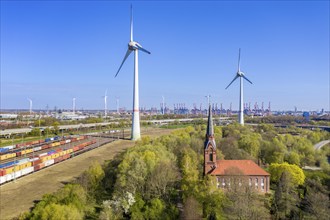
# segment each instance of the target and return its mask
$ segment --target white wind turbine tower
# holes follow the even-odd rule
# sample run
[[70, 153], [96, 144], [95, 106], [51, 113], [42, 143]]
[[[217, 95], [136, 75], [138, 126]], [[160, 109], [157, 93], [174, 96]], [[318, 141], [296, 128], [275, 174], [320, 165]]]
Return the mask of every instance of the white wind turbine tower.
[[116, 106], [117, 114], [119, 114], [119, 97], [116, 97]]
[[252, 84], [252, 82], [248, 79], [245, 76], [243, 72], [241, 72], [240, 67], [240, 47], [239, 49], [238, 65], [238, 69], [235, 77], [231, 82], [226, 88], [226, 89], [238, 78], [240, 78], [240, 89], [239, 106], [239, 116], [238, 114], [239, 119], [239, 123], [242, 125], [244, 125], [244, 120], [243, 103], [243, 79], [247, 80], [248, 82]]
[[132, 125], [132, 133], [131, 140], [136, 140], [140, 139], [140, 125], [139, 104], [139, 94], [138, 73], [138, 51], [140, 50], [146, 53], [150, 54], [150, 52], [142, 47], [139, 43], [133, 41], [133, 22], [132, 7], [131, 5], [131, 9], [130, 30], [130, 41], [128, 44], [128, 48], [123, 60], [115, 76], [116, 77], [128, 56], [130, 55], [133, 50], [134, 52], [134, 74], [133, 95], [133, 104]]
[[104, 106], [105, 104], [104, 109], [104, 113], [106, 119], [107, 116], [107, 97], [108, 99], [107, 93], [107, 89], [105, 90], [104, 101]]
[[162, 97], [162, 113], [164, 116], [165, 112], [165, 99], [163, 95]]
[[76, 104], [76, 98], [73, 98], [72, 104], [73, 106], [72, 105], [73, 114], [75, 114]]
[[32, 109], [33, 103], [31, 99], [29, 98], [26, 99], [29, 101], [29, 113], [32, 114]]

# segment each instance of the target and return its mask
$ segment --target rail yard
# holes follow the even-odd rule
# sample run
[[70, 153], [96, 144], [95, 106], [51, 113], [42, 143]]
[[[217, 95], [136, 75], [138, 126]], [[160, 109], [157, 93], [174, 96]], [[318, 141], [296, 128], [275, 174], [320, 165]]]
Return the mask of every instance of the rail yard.
[[40, 170], [74, 157], [87, 151], [89, 151], [119, 138], [122, 133], [118, 130], [103, 134], [78, 135], [63, 137], [57, 136], [40, 140], [22, 143], [1, 148], [0, 149], [0, 185], [4, 184]]
[[[40, 200], [43, 194], [54, 192], [68, 182], [72, 181], [88, 168], [91, 164], [95, 162], [103, 163], [103, 161], [110, 160], [119, 153], [129, 148], [134, 146], [134, 142], [126, 140], [130, 133], [125, 131], [125, 141], [122, 139], [123, 134], [117, 133], [118, 136], [111, 134], [103, 134], [99, 136], [94, 134], [90, 134], [93, 138], [100, 139], [105, 138], [109, 136], [108, 140], [112, 143], [102, 144], [98, 147], [57, 164], [55, 164], [32, 174], [7, 183], [0, 186], [1, 203], [0, 204], [0, 219], [11, 219], [18, 216], [22, 212], [27, 211], [33, 206], [34, 202]], [[146, 134], [150, 136], [157, 136], [170, 133], [174, 129], [148, 129], [147, 131], [143, 129], [142, 131], [142, 135]]]

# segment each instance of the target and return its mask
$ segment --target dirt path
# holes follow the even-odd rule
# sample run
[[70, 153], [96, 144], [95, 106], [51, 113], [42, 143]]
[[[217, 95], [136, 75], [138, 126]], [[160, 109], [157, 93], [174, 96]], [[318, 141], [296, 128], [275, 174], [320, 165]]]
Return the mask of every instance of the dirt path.
[[[63, 183], [71, 181], [78, 176], [91, 165], [93, 161], [97, 161], [101, 164], [106, 160], [110, 160], [119, 153], [135, 145], [133, 141], [119, 140], [85, 153], [77, 157], [71, 159], [38, 172], [19, 179], [13, 182], [0, 186], [0, 220], [11, 219], [18, 216], [19, 214], [29, 210], [34, 205], [33, 201], [41, 199], [43, 194], [55, 192], [64, 185]], [[173, 130], [161, 129], [148, 129], [142, 133], [145, 133], [152, 137], [168, 134]]]

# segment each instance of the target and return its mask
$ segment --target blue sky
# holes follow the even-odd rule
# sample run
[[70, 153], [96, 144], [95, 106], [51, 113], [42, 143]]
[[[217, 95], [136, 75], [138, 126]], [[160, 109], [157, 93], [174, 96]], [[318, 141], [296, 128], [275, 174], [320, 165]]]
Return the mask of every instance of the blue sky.
[[[234, 109], [238, 109], [239, 87], [238, 81], [225, 91], [225, 88], [234, 77], [237, 69], [238, 48], [241, 48], [241, 69], [254, 84], [244, 84], [245, 102], [257, 103], [265, 102], [265, 108], [271, 102], [272, 110], [292, 110], [296, 105], [299, 110], [329, 110], [329, 1], [184, 1], [180, 2], [172, 1], [155, 2], [151, 1], [134, 1], [134, 39], [147, 49], [151, 51], [151, 55], [139, 53], [140, 95], [140, 107], [159, 107], [163, 95], [168, 106], [173, 109], [173, 103], [184, 103], [191, 108], [193, 103], [207, 105], [205, 95], [211, 94], [211, 101], [226, 108], [232, 103]], [[91, 1], [1, 1], [1, 109], [20, 109], [29, 107], [28, 97], [32, 99], [34, 109], [54, 108], [69, 109], [72, 105], [72, 98], [76, 97], [76, 109], [103, 109], [103, 94], [108, 89], [108, 108], [115, 109], [117, 96], [121, 107], [132, 108], [133, 73], [133, 53], [127, 60], [117, 78], [113, 78], [127, 50], [129, 38], [130, 2]]]

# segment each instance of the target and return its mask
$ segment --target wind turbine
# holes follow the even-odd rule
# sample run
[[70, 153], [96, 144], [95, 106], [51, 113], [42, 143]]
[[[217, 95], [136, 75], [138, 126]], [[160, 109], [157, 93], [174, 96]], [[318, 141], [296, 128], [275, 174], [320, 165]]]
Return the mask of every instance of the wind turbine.
[[73, 114], [75, 114], [76, 102], [76, 98], [73, 98], [72, 102], [73, 106], [72, 105]]
[[108, 99], [107, 92], [107, 88], [105, 91], [105, 94], [103, 98], [104, 98], [104, 106], [105, 104], [104, 109], [104, 114], [106, 119], [107, 115], [107, 97]]
[[119, 97], [116, 97], [116, 104], [117, 114], [119, 114]]
[[237, 78], [240, 78], [240, 89], [239, 106], [239, 116], [238, 114], [239, 119], [239, 123], [242, 125], [244, 125], [243, 105], [243, 79], [244, 79], [250, 83], [252, 84], [252, 82], [248, 79], [246, 78], [244, 73], [240, 70], [240, 51], [241, 49], [239, 48], [238, 66], [238, 69], [236, 75], [229, 85], [225, 88], [227, 89]]
[[208, 105], [210, 105], [210, 99], [211, 95], [206, 95], [208, 96], [204, 96], [206, 97], [208, 101]]
[[31, 99], [29, 98], [26, 99], [29, 101], [29, 113], [32, 114], [32, 107], [33, 103]]
[[139, 104], [139, 94], [138, 73], [138, 52], [139, 50], [144, 52], [150, 54], [150, 52], [142, 47], [140, 44], [135, 41], [133, 41], [133, 19], [132, 4], [131, 6], [131, 10], [130, 29], [130, 41], [128, 44], [128, 48], [123, 60], [115, 76], [116, 77], [128, 56], [130, 55], [133, 50], [134, 52], [134, 73], [133, 94], [133, 104], [132, 125], [132, 133], [131, 140], [136, 140], [140, 139], [140, 125]]
[[162, 97], [162, 113], [164, 116], [165, 112], [165, 99], [163, 95]]

